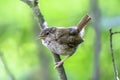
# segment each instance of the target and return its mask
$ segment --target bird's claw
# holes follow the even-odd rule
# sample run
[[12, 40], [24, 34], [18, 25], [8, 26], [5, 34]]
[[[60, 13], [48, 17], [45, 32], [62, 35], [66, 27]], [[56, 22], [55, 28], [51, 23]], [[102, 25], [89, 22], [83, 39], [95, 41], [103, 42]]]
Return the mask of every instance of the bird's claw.
[[62, 64], [63, 66], [64, 61], [60, 61], [55, 63], [55, 67], [53, 68], [57, 68], [61, 66]]

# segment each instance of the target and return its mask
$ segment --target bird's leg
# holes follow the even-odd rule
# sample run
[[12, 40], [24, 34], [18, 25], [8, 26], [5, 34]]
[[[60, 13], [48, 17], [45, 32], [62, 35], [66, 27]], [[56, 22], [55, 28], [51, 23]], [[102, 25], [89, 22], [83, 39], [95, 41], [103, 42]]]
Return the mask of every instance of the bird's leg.
[[56, 62], [55, 67], [56, 68], [60, 66], [65, 62], [63, 61], [65, 61], [72, 55], [67, 55], [64, 59], [58, 62]]

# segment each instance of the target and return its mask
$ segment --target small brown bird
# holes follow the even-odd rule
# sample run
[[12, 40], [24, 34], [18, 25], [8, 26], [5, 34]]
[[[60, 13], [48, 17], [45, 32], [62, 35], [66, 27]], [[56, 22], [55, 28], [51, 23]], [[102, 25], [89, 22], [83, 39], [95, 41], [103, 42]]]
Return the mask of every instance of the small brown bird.
[[91, 19], [88, 15], [86, 15], [77, 27], [66, 28], [62, 28], [58, 27], [60, 28], [56, 27], [58, 28], [54, 27], [50, 28], [46, 28], [41, 31], [39, 36], [40, 38], [41, 40], [42, 38], [42, 43], [48, 48], [52, 51], [50, 52], [61, 55], [65, 55], [68, 57], [66, 57], [62, 60], [59, 62], [57, 62], [55, 67], [59, 67], [60, 65], [64, 63], [65, 60], [73, 54], [76, 50], [79, 44], [80, 44], [84, 41], [82, 37], [83, 31], [84, 29], [83, 28], [87, 22]]

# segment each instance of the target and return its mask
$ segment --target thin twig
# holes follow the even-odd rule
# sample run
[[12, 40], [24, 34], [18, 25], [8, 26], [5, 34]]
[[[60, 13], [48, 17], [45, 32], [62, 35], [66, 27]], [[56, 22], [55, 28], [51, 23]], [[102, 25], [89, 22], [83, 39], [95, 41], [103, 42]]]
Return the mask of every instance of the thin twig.
[[[38, 5], [38, 0], [21, 0], [24, 2], [29, 5], [32, 9], [34, 13], [35, 19], [36, 17], [37, 22], [41, 29], [42, 28], [43, 29], [47, 27], [47, 25], [44, 18], [43, 17]], [[56, 68], [56, 69], [58, 73], [58, 77], [59, 75], [60, 80], [67, 80], [67, 79], [63, 65], [58, 68]], [[61, 61], [60, 56], [54, 53], [53, 52], [53, 57], [55, 61], [55, 63]]]
[[112, 29], [109, 30], [110, 34], [110, 46], [112, 59], [113, 69], [114, 67], [114, 72], [115, 80], [119, 80], [117, 67], [116, 66], [114, 58], [114, 54], [112, 42], [112, 35], [118, 33], [120, 33], [120, 32], [112, 32]]
[[120, 34], [120, 32], [112, 32], [112, 34]]

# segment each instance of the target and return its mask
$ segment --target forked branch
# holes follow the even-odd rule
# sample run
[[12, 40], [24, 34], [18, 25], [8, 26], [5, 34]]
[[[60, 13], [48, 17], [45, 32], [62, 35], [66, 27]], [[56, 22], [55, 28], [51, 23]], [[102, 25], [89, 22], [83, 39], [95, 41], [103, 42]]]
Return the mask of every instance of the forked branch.
[[114, 72], [115, 80], [119, 80], [117, 67], [116, 66], [114, 56], [114, 50], [113, 52], [114, 48], [113, 50], [112, 38], [113, 34], [115, 34], [119, 33], [120, 35], [120, 32], [112, 32], [112, 29], [109, 30], [110, 34], [110, 48], [111, 52], [112, 62], [114, 70]]

